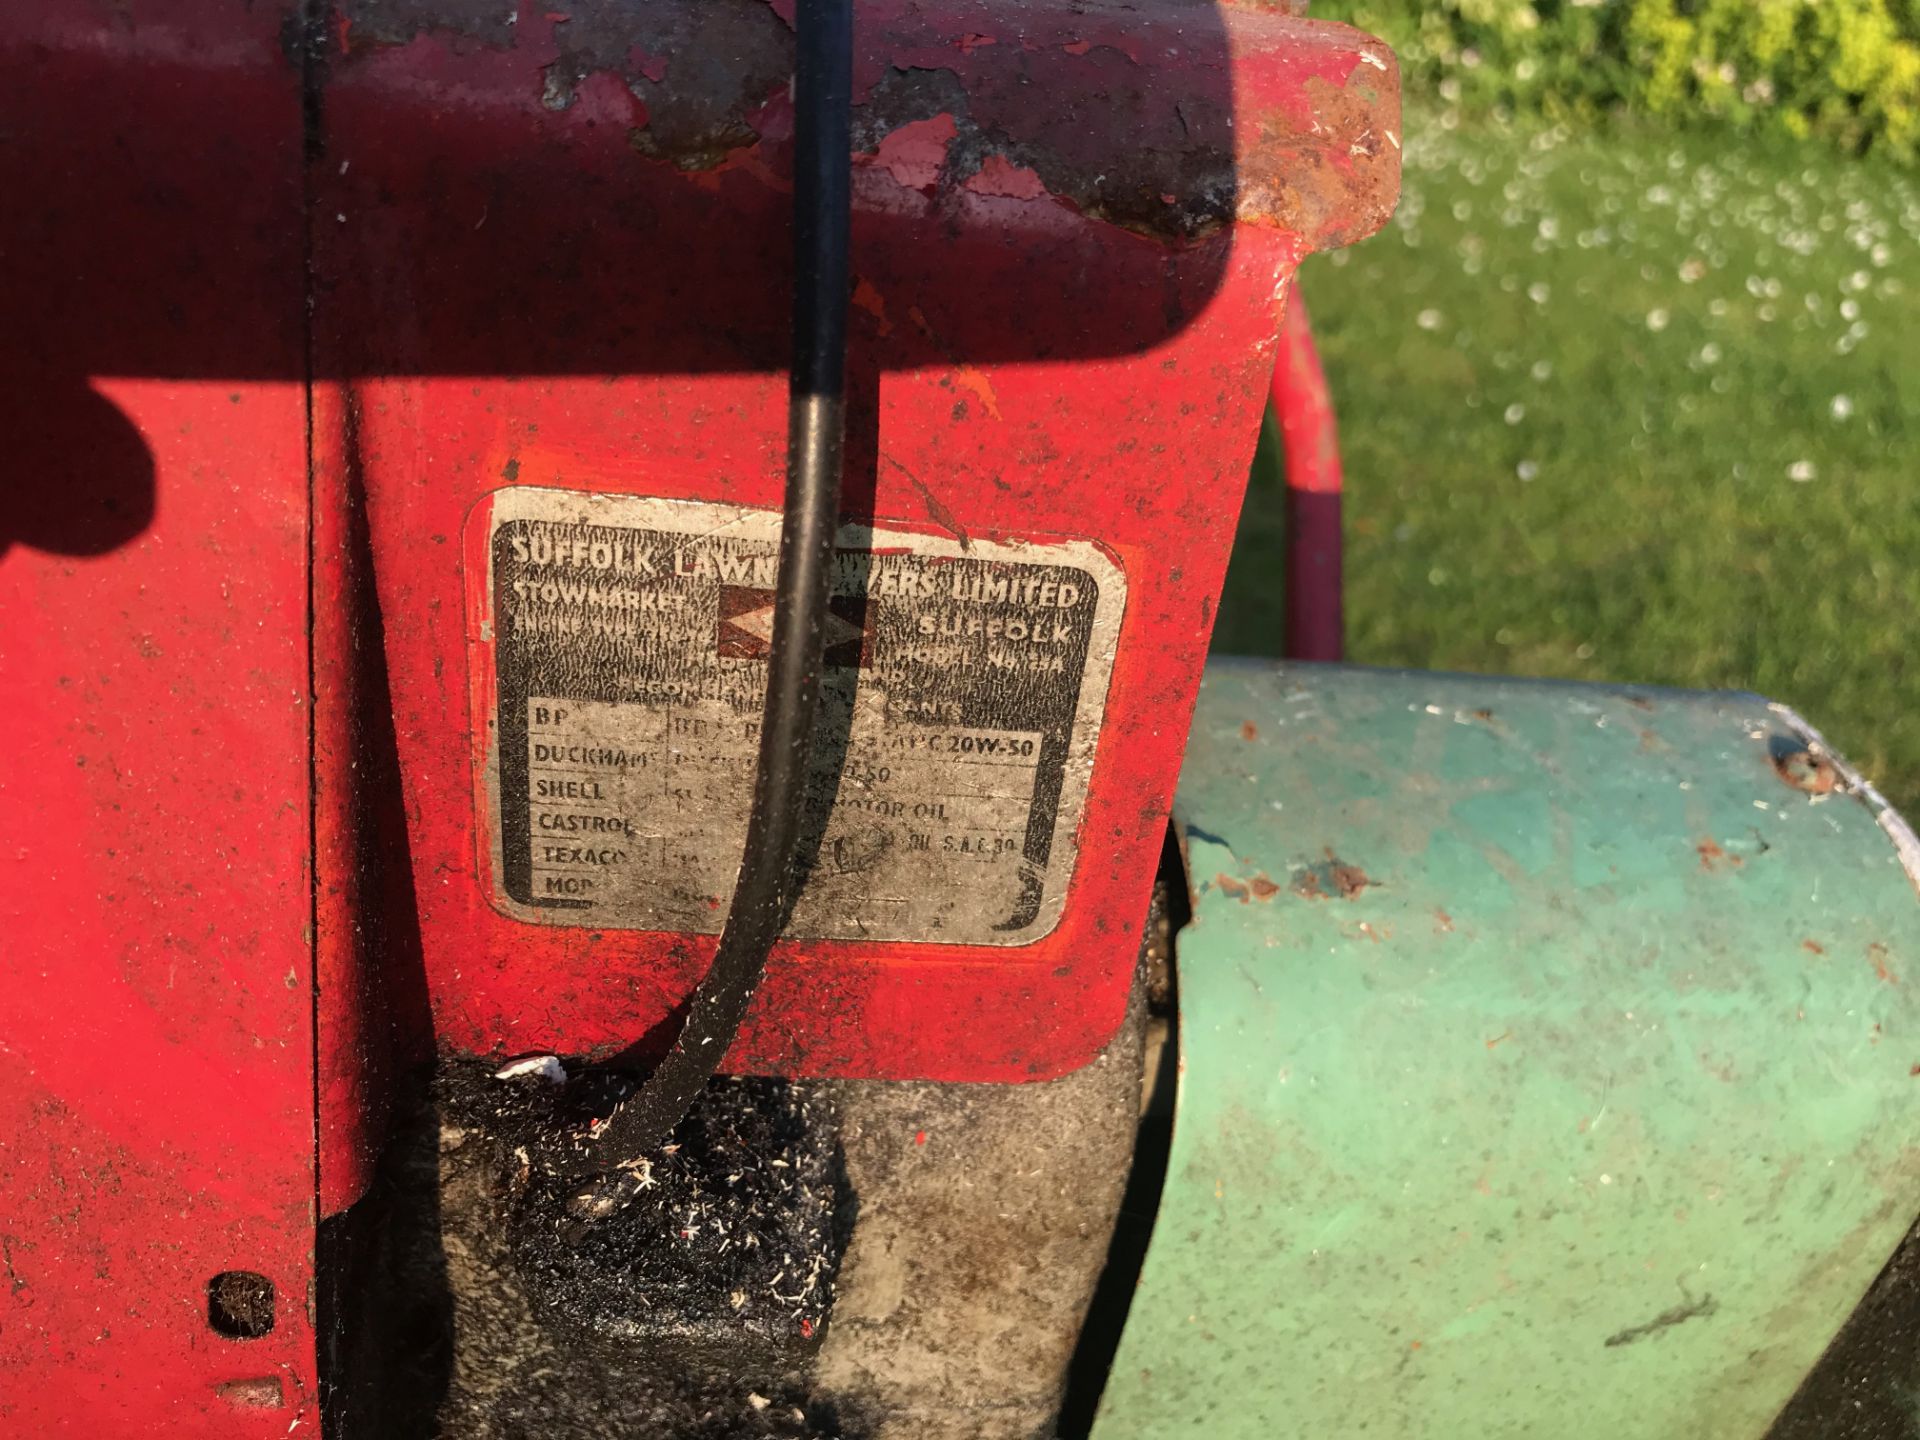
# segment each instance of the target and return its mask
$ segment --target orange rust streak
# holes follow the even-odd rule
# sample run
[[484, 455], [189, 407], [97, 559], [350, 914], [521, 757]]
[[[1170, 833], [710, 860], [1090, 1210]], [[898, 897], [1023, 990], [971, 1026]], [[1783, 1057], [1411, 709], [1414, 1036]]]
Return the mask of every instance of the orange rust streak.
[[894, 328], [887, 315], [884, 298], [875, 286], [868, 280], [861, 278], [856, 280], [851, 299], [853, 305], [873, 317], [876, 323], [876, 333], [881, 339], [891, 334]]
[[976, 396], [993, 419], [1002, 419], [997, 403], [997, 398], [990, 382], [980, 370], [970, 365], [963, 365], [958, 368], [955, 378], [958, 385]]
[[1873, 963], [1877, 977], [1885, 983], [1896, 986], [1900, 983], [1896, 974], [1892, 971], [1888, 962], [1889, 952], [1884, 944], [1876, 942], [1868, 946], [1868, 954]]
[[1696, 844], [1695, 849], [1700, 858], [1700, 868], [1710, 873], [1714, 872], [1723, 864], [1735, 868], [1740, 867], [1744, 862], [1740, 857], [1729, 855], [1717, 842], [1707, 837]]

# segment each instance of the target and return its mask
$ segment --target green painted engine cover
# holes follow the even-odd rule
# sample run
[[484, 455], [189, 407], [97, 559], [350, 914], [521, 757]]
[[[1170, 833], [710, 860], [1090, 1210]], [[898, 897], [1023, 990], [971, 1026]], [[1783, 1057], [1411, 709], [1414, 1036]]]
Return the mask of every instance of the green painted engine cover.
[[1920, 1211], [1920, 918], [1910, 831], [1797, 717], [1758, 698], [1229, 661], [1208, 671], [1178, 800], [1195, 895], [1178, 951], [1181, 1078], [1170, 1167], [1151, 1246], [1094, 1431], [1096, 1439], [1366, 1437], [1751, 1440], [1763, 1435]]

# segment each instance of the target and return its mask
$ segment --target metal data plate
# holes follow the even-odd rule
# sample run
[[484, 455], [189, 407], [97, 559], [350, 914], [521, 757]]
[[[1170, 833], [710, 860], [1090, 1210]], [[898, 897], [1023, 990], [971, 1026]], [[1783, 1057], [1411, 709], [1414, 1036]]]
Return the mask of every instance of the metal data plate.
[[[1068, 754], [1052, 821], [1048, 758], [979, 794], [964, 827], [890, 818], [882, 864], [842, 832], [834, 901], [810, 900], [774, 954], [725, 1064], [740, 1072], [1018, 1082], [1062, 1074], [1096, 1056], [1120, 1023], [1186, 728], [1273, 364], [1278, 300], [1301, 255], [1363, 238], [1390, 213], [1400, 167], [1397, 69], [1390, 49], [1358, 31], [1268, 7], [1155, 3], [1134, 7], [860, 0], [856, 19], [846, 513], [897, 535], [923, 560], [1096, 568], [1046, 544], [1004, 555], [994, 542], [1064, 535], [1091, 542], [1126, 575], [1124, 613], [1098, 707], [1098, 760], [1082, 795]], [[781, 507], [788, 416], [792, 26], [761, 0], [666, 0], [522, 12], [475, 0], [412, 7], [344, 0], [310, 67], [311, 258], [312, 490], [318, 522], [349, 543], [315, 543], [317, 866], [324, 997], [389, 985], [406, 1042], [440, 1054], [613, 1053], [666, 1029], [710, 962], [741, 842], [738, 826], [635, 833], [697, 845], [631, 862], [594, 909], [532, 903], [594, 878], [606, 830], [559, 842], [535, 889], [530, 851], [518, 900], [484, 780], [502, 719], [482, 648], [488, 527], [468, 524], [506, 486], [656, 497], [769, 512]], [[323, 1186], [333, 1203], [364, 1181], [372, 1148], [359, 1046], [344, 1000], [322, 1004]], [[1060, 744], [1057, 701], [1052, 714], [962, 715], [988, 742]], [[358, 623], [327, 602], [350, 567], [370, 578], [377, 606]], [[374, 849], [340, 821], [358, 816], [397, 857], [357, 899], [352, 878]], [[926, 884], [912, 832], [954, 859]], [[580, 709], [564, 721], [603, 749], [606, 716]], [[928, 894], [963, 886], [982, 896], [952, 915]], [[1022, 919], [1048, 834], [1038, 909]], [[912, 686], [931, 691], [953, 680], [928, 667]], [[952, 542], [944, 557], [919, 547], [918, 533]], [[739, 733], [705, 754], [737, 757]]]
[[1912, 835], [1793, 715], [1758, 698], [1286, 665], [1209, 667], [1178, 798], [1195, 894], [1194, 919], [1178, 940], [1182, 1083], [1163, 1203], [1096, 1430], [1096, 1438], [1315, 1436], [1757, 1440], [1814, 1364], [1920, 1211], [1920, 899], [1901, 859]]
[[[765, 689], [780, 527], [777, 513], [727, 505], [526, 487], [497, 493], [485, 515], [490, 627], [478, 636], [480, 674], [491, 677], [492, 763], [481, 805], [492, 846], [495, 903], [528, 921], [706, 934], [720, 930], [744, 843]], [[1088, 542], [1008, 543], [897, 530], [847, 529], [836, 552], [811, 805], [819, 850], [787, 931], [792, 937], [1008, 945], [1040, 938], [1058, 922], [1073, 864], [1125, 590], [1119, 568]]]

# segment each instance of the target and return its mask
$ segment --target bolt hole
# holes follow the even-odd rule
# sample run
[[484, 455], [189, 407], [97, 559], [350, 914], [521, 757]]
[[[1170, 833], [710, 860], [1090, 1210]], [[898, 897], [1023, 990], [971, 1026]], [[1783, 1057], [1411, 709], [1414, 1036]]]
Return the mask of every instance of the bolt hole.
[[275, 1295], [272, 1281], [259, 1273], [244, 1271], [226, 1271], [215, 1275], [208, 1283], [208, 1321], [214, 1332], [231, 1339], [248, 1340], [261, 1338], [271, 1333], [275, 1324]]

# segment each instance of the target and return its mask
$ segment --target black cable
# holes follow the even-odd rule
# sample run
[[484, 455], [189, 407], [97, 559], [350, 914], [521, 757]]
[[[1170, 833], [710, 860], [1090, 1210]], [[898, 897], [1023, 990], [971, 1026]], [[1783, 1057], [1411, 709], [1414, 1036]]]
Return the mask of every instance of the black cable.
[[850, 275], [851, 0], [797, 0], [795, 73], [793, 346], [786, 489], [760, 747], [741, 869], [713, 962], [697, 988], [676, 1041], [657, 1068], [588, 1138], [553, 1157], [555, 1169], [568, 1178], [592, 1177], [574, 1193], [569, 1207], [581, 1218], [594, 1219], [620, 1209], [639, 1188], [640, 1160], [665, 1139], [705, 1087], [736, 1034], [793, 904], [794, 856], [802, 831], [814, 724], [818, 711], [832, 552], [843, 467], [845, 354]]

